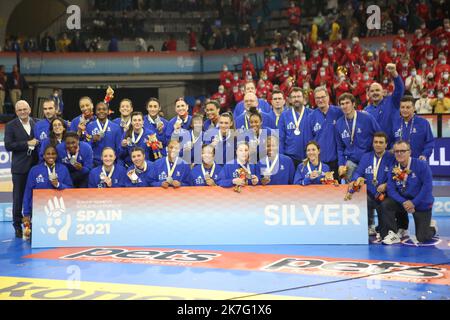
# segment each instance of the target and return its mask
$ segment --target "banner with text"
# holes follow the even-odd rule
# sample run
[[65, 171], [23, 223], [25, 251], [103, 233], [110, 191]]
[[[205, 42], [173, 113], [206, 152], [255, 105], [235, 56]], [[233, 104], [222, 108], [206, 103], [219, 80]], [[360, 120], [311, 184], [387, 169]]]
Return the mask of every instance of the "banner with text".
[[93, 189], [41, 190], [34, 190], [32, 248], [49, 247], [118, 246], [181, 245], [249, 245], [293, 244], [367, 244], [367, 197], [365, 187], [349, 201], [343, 201], [347, 186], [320, 186], [270, 186], [244, 187], [241, 193], [218, 187], [183, 187], [179, 189], [141, 188]]

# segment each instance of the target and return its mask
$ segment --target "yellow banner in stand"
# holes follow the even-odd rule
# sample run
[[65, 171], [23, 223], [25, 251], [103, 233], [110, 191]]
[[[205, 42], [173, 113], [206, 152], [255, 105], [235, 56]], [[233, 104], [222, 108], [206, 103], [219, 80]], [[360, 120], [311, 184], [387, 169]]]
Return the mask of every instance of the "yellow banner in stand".
[[309, 300], [314, 298], [308, 298], [266, 294], [249, 296], [256, 293], [212, 290], [154, 286], [122, 284], [66, 280], [59, 280], [32, 278], [4, 277], [0, 277], [0, 300], [113, 300], [218, 300], [222, 300], [250, 296], [242, 299], [259, 300]]

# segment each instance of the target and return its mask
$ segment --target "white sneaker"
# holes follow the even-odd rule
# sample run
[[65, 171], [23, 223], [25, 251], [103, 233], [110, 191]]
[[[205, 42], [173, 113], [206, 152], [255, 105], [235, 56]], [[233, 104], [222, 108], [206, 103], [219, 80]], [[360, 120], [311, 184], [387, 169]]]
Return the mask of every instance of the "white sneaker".
[[376, 230], [375, 225], [370, 225], [368, 229], [368, 235], [371, 236], [375, 236], [377, 234]]
[[409, 233], [408, 235], [408, 230], [406, 229], [399, 228], [397, 234], [398, 235], [400, 239], [407, 237], [408, 237]]
[[438, 229], [436, 220], [434, 220], [432, 219], [430, 223], [430, 227], [433, 227], [435, 230], [435, 236], [438, 235]]
[[382, 241], [383, 244], [389, 245], [397, 243], [400, 243], [401, 241], [400, 237], [394, 232], [390, 230], [388, 233], [388, 234]]

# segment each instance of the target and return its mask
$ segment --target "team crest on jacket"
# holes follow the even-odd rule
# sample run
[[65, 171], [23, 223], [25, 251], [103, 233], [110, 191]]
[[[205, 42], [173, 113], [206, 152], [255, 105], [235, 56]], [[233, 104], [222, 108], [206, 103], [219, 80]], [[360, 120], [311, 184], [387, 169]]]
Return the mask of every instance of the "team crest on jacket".
[[39, 174], [36, 178], [36, 183], [42, 183], [46, 182], [44, 180], [44, 178], [42, 174]]
[[344, 139], [346, 138], [350, 138], [350, 135], [347, 130], [344, 130], [341, 135], [341, 138]]
[[316, 132], [320, 130], [321, 130], [322, 127], [321, 126], [318, 122], [314, 125], [313, 131]]

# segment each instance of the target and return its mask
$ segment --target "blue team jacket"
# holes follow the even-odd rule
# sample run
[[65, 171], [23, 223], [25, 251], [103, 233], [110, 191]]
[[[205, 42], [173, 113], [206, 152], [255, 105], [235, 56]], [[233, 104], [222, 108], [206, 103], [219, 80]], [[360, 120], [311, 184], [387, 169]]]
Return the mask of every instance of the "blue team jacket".
[[[126, 182], [127, 177], [125, 168], [120, 165], [114, 165], [114, 169], [113, 173], [111, 177], [112, 183], [112, 188], [124, 187]], [[89, 176], [88, 188], [107, 188], [106, 184], [100, 180], [100, 175], [102, 172], [102, 166], [100, 165], [90, 171]], [[106, 174], [110, 174], [107, 171]]]
[[[390, 173], [390, 169], [395, 161], [395, 158], [393, 154], [387, 151], [384, 154], [379, 166], [377, 174], [377, 183], [375, 186], [373, 181], [374, 173], [374, 162], [375, 152], [373, 151], [364, 154], [361, 159], [356, 170], [354, 172], [350, 180], [354, 181], [360, 177], [366, 178], [367, 191], [370, 195], [374, 197], [377, 193], [377, 187], [382, 184], [386, 183], [391, 174]], [[376, 161], [380, 160], [376, 156]]]
[[[303, 163], [301, 163], [297, 168], [296, 173], [295, 171], [294, 184], [297, 185], [302, 185], [321, 184], [321, 178], [325, 176], [324, 175], [325, 172], [329, 172], [330, 170], [329, 166], [323, 163], [322, 164], [322, 169], [321, 173], [317, 178], [313, 179], [310, 178], [310, 173], [309, 175], [307, 164], [305, 167]], [[320, 166], [320, 162], [318, 166], [314, 166], [313, 164], [310, 164], [311, 171], [318, 170]]]
[[338, 118], [335, 129], [335, 136], [337, 144], [338, 158], [338, 166], [345, 165], [346, 161], [350, 160], [357, 164], [358, 164], [363, 154], [372, 150], [373, 136], [375, 132], [380, 131], [379, 125], [371, 115], [365, 112], [361, 112], [357, 111], [357, 118], [353, 144], [351, 144], [351, 137], [353, 125], [353, 120], [349, 120], [344, 117]]
[[403, 119], [399, 119], [394, 121], [393, 126], [393, 135], [396, 141], [401, 140], [408, 141], [411, 146], [412, 157], [417, 158], [423, 154], [427, 159], [431, 156], [434, 146], [434, 139], [430, 124], [427, 120], [422, 118], [418, 116], [414, 116], [406, 125]]
[[[34, 189], [55, 189], [55, 188], [51, 183], [48, 176], [48, 171], [47, 166], [43, 163], [41, 163], [32, 167], [28, 175], [26, 184], [25, 189], [23, 201], [23, 214], [26, 216], [30, 216], [32, 212], [32, 198]], [[73, 187], [72, 182], [69, 171], [64, 165], [60, 163], [56, 163], [55, 172], [57, 175], [59, 183], [59, 187], [57, 189], [60, 190]]]
[[308, 142], [312, 140], [316, 141], [320, 145], [321, 151], [320, 157], [323, 162], [331, 162], [337, 160], [337, 148], [336, 141], [334, 138], [337, 120], [343, 116], [342, 110], [338, 107], [331, 105], [326, 115], [322, 112], [318, 108], [311, 113], [308, 118], [308, 129], [307, 131], [308, 135], [306, 139]]
[[[390, 169], [390, 175], [388, 179], [388, 186], [387, 190], [388, 196], [392, 198], [397, 202], [401, 204], [407, 200], [411, 200], [415, 207], [416, 211], [424, 211], [432, 209], [434, 198], [432, 194], [432, 174], [429, 166], [426, 162], [412, 157], [410, 168], [411, 172], [408, 176], [405, 190], [402, 190], [403, 184], [399, 181], [394, 181], [392, 172], [393, 166]], [[398, 165], [394, 162], [394, 166]]]

